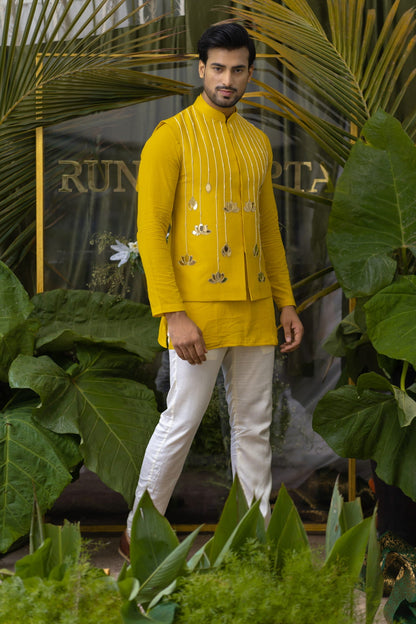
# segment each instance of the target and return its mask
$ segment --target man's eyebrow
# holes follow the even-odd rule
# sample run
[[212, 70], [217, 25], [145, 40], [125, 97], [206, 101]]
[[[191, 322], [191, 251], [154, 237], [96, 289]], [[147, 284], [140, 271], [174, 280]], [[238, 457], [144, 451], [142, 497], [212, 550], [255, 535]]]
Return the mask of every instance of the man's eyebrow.
[[[216, 62], [212, 62], [211, 65], [213, 67], [225, 68], [226, 66], [226, 65]], [[239, 64], [241, 65], [232, 66], [231, 70], [232, 69], [239, 69], [243, 68], [243, 69], [247, 67], [247, 65], [243, 64]]]

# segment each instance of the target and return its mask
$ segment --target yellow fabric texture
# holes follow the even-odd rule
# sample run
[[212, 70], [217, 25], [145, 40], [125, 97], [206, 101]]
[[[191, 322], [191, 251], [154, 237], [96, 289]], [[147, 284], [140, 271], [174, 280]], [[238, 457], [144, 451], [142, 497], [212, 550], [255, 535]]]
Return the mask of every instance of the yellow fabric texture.
[[[235, 111], [228, 119], [199, 96], [194, 104], [175, 116], [159, 124], [143, 149], [138, 180], [138, 244], [147, 279], [149, 298], [153, 315], [160, 316], [168, 312], [183, 310], [201, 327], [208, 348], [242, 345], [277, 343], [272, 297], [280, 308], [294, 303], [279, 225], [271, 178], [272, 152], [266, 135], [244, 119]], [[162, 322], [160, 340], [163, 345], [166, 325]]]

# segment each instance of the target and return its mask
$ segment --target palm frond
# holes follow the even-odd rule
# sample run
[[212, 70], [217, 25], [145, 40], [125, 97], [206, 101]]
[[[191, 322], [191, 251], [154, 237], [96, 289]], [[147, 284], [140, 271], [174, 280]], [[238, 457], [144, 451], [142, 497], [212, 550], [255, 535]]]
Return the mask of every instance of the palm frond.
[[[284, 5], [274, 0], [242, 0], [237, 8], [229, 9], [232, 14], [249, 25], [250, 34], [276, 52], [277, 59], [303, 84], [307, 86], [316, 97], [341, 115], [343, 122], [337, 127], [322, 116], [322, 125], [317, 124], [317, 118], [304, 107], [299, 117], [299, 104], [293, 99], [286, 98], [284, 108], [280, 107], [281, 95], [271, 88], [264, 90], [264, 97], [274, 104], [276, 114], [291, 118], [313, 136], [336, 161], [343, 163], [348, 155], [352, 138], [346, 123], [354, 124], [358, 132], [366, 121], [379, 107], [395, 115], [416, 74], [413, 70], [406, 76], [406, 64], [416, 45], [416, 30], [415, 9], [409, 9], [397, 18], [401, 0], [394, 0], [379, 34], [376, 33], [376, 11], [366, 9], [366, 0], [327, 0], [329, 30], [327, 34], [306, 0], [285, 0]], [[416, 106], [406, 122], [408, 132], [416, 138]]]
[[162, 57], [148, 52], [166, 42], [168, 31], [151, 32], [152, 21], [140, 26], [137, 13], [146, 5], [142, 5], [130, 11], [125, 8], [133, 3], [122, 0], [109, 4], [107, 0], [92, 3], [88, 0], [33, 0], [27, 13], [23, 12], [28, 3], [23, 0], [7, 0], [4, 12], [0, 48], [0, 183], [0, 258], [14, 266], [22, 260], [33, 242], [34, 233], [35, 181], [35, 127], [48, 125], [95, 112], [112, 109], [173, 94], [188, 92], [189, 85], [141, 71], [144, 67], [171, 60], [168, 49]]

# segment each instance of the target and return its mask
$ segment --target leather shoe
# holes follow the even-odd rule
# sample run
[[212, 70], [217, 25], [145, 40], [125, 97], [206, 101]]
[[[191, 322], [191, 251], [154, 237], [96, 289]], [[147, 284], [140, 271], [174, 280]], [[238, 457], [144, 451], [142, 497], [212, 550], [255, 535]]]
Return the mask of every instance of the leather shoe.
[[126, 529], [122, 534], [119, 545], [119, 547], [118, 551], [120, 555], [130, 563], [130, 538], [128, 534]]

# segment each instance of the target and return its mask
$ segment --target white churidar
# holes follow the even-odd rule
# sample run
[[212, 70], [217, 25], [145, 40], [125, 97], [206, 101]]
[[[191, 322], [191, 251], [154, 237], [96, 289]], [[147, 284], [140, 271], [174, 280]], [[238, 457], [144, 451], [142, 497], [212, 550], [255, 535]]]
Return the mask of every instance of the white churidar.
[[274, 360], [274, 346], [237, 346], [211, 350], [207, 354], [207, 359], [202, 365], [192, 365], [178, 357], [174, 350], [170, 350], [170, 389], [167, 399], [167, 409], [162, 413], [146, 451], [136, 492], [134, 506], [128, 517], [127, 527], [130, 534], [134, 512], [146, 488], [159, 513], [164, 514], [182, 469], [193, 439], [209, 403], [220, 367], [223, 371], [231, 430], [231, 458], [233, 474], [237, 473], [249, 505], [255, 499], [261, 499], [260, 509], [266, 520], [270, 513], [269, 501], [271, 490], [271, 453], [269, 432], [272, 414], [272, 380]]

